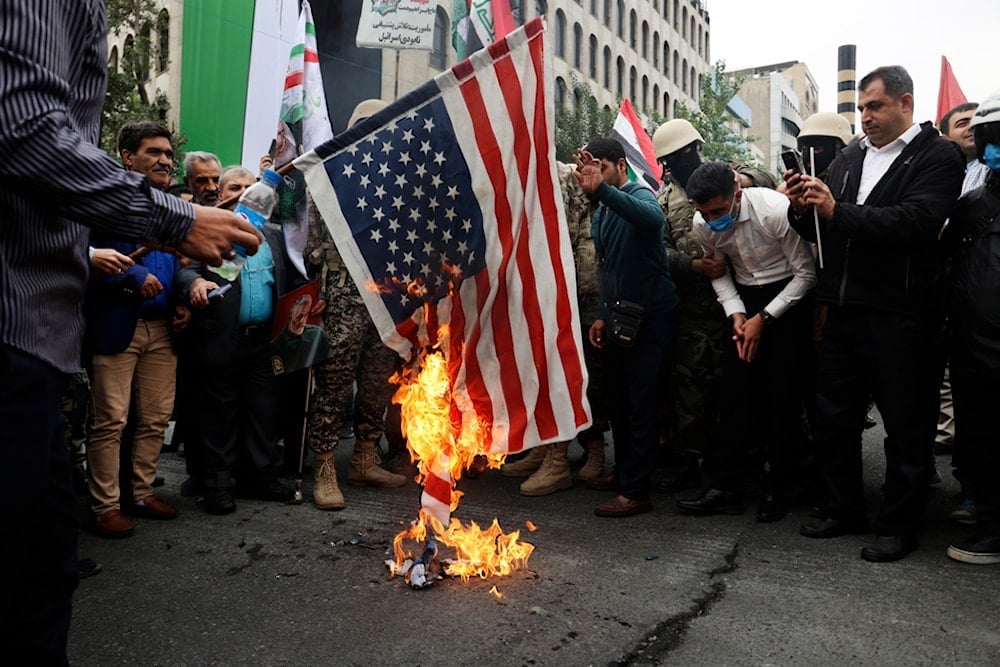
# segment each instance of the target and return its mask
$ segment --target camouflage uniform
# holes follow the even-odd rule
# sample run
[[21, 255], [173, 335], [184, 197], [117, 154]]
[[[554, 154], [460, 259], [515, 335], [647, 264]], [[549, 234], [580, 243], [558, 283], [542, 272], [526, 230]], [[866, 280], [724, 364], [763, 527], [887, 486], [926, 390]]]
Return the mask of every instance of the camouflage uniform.
[[329, 452], [335, 449], [350, 406], [353, 386], [357, 382], [357, 393], [354, 403], [354, 429], [357, 440], [379, 442], [384, 431], [383, 418], [394, 389], [388, 380], [397, 367], [398, 354], [383, 344], [356, 285], [345, 267], [326, 226], [311, 199], [309, 205], [309, 237], [304, 252], [305, 262], [311, 277], [319, 278], [321, 294], [327, 301], [324, 318], [331, 355], [329, 359], [314, 367], [315, 389], [311, 400], [307, 435], [310, 447], [316, 452]]
[[717, 418], [717, 401], [722, 351], [730, 331], [730, 326], [709, 279], [693, 271], [692, 260], [703, 258], [703, 250], [693, 231], [694, 209], [681, 185], [672, 177], [658, 195], [665, 217], [665, 237], [670, 268], [680, 302], [680, 320], [678, 334], [670, 361], [670, 378], [661, 420], [662, 427], [661, 442], [668, 445], [675, 454], [698, 453], [708, 441]]
[[600, 352], [590, 344], [587, 333], [591, 325], [596, 319], [601, 300], [598, 283], [596, 250], [591, 235], [591, 222], [593, 207], [589, 199], [579, 186], [573, 173], [576, 169], [574, 164], [557, 163], [557, 168], [569, 233], [576, 269], [577, 294], [583, 340], [584, 358], [589, 377], [587, 397], [592, 409], [593, 423], [591, 427], [579, 433], [577, 437], [582, 446], [589, 441], [603, 439], [603, 433], [609, 429], [604, 393], [604, 380]]

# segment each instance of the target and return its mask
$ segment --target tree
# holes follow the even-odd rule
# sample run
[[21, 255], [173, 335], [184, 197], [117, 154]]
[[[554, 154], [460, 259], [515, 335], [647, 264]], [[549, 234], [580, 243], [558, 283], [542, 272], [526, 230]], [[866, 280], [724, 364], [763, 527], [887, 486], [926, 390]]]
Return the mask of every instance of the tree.
[[731, 116], [727, 108], [728, 103], [738, 93], [743, 78], [725, 76], [725, 62], [720, 60], [715, 65], [710, 75], [703, 78], [701, 86], [701, 98], [698, 108], [690, 109], [682, 102], [678, 102], [675, 111], [675, 116], [689, 120], [703, 137], [702, 156], [707, 160], [735, 161], [747, 166], [762, 168], [749, 150], [749, 143], [755, 141], [753, 137], [743, 138], [726, 123]]
[[576, 150], [585, 145], [592, 139], [610, 134], [617, 112], [606, 108], [599, 107], [597, 100], [588, 84], [573, 77], [571, 80], [572, 84], [569, 90], [571, 99], [566, 101], [555, 113], [555, 134], [556, 158], [562, 162], [571, 163]]
[[158, 11], [154, 0], [106, 0], [109, 32], [117, 36], [126, 35], [120, 63], [109, 62], [108, 87], [102, 115], [101, 147], [112, 156], [117, 154], [117, 133], [122, 125], [132, 120], [150, 120], [165, 124], [170, 106], [165, 93], [158, 89], [151, 89], [150, 72], [150, 62], [158, 62], [162, 70], [167, 60], [166, 47], [151, 37], [157, 24]]

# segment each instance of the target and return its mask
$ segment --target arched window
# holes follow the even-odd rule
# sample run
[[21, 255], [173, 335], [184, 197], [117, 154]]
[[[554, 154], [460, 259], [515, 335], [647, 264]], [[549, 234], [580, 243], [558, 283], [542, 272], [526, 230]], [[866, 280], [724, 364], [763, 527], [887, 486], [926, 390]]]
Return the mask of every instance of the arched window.
[[610, 27], [611, 23], [612, 11], [612, 0], [604, 0], [603, 19], [603, 25]]
[[652, 51], [653, 59], [653, 64], [654, 68], [659, 67], [660, 46], [660, 37], [658, 31], [654, 31], [652, 43], [653, 47]]
[[536, 0], [536, 16], [543, 17], [547, 16], [547, 0]]
[[665, 76], [669, 77], [670, 73], [670, 49], [669, 42], [663, 42], [662, 53], [663, 51], [662, 62], [663, 72]]
[[663, 114], [665, 118], [670, 119], [672, 116], [670, 104], [670, 96], [668, 92], [663, 92]]
[[698, 50], [699, 56], [704, 56], [703, 45], [703, 29], [699, 25], [698, 32]]
[[692, 98], [697, 102], [699, 97], [700, 87], [700, 78], [697, 73], [694, 67], [690, 67], [690, 80], [692, 89], [691, 94]]
[[574, 23], [574, 39], [573, 62], [574, 68], [581, 69], [583, 41], [583, 33], [582, 26], [578, 23]]
[[637, 89], [638, 77], [636, 68], [634, 66], [630, 68], [629, 77], [629, 97], [634, 103], [637, 99], [637, 95], [636, 97]]
[[[660, 90], [658, 84], [654, 84], [653, 88], [652, 97], [652, 101], [654, 105], [658, 105], [660, 101]], [[659, 108], [654, 108], [653, 111], [659, 111]]]
[[617, 95], [622, 96], [624, 92], [625, 61], [620, 55], [617, 59], [616, 88]]
[[447, 57], [449, 38], [450, 38], [449, 17], [447, 13], [442, 7], [438, 6], [435, 12], [435, 22], [432, 43], [432, 48], [429, 58], [429, 66], [443, 71], [447, 65]]
[[137, 70], [140, 80], [145, 81], [150, 80], [150, 71], [152, 28], [151, 23], [145, 22], [140, 30], [140, 39], [136, 51], [136, 55], [138, 59], [138, 66]]
[[641, 82], [641, 108], [644, 113], [648, 113], [649, 105], [649, 80], [647, 76], [643, 74]]
[[566, 44], [566, 17], [563, 11], [560, 9], [556, 11], [556, 24], [555, 47], [556, 56], [565, 58]]
[[563, 111], [565, 107], [567, 88], [565, 81], [562, 77], [557, 77], [556, 82], [556, 98], [555, 103], [557, 112]]
[[690, 28], [689, 33], [692, 44], [695, 42], [696, 36], [696, 24], [693, 15], [690, 19]]
[[687, 93], [689, 92], [688, 87], [688, 68], [687, 61], [688, 60], [684, 59], [682, 69], [682, 92]]
[[647, 22], [643, 20], [641, 31], [641, 53], [643, 60], [648, 58], [649, 30], [649, 26]]
[[688, 35], [687, 31], [688, 23], [688, 12], [686, 6], [682, 11], [682, 18], [681, 27], [682, 37], [684, 41], [688, 41]]
[[672, 71], [673, 73], [672, 78], [674, 85], [678, 85], [679, 53], [674, 49], [672, 56]]
[[170, 36], [169, 23], [170, 19], [169, 14], [165, 8], [158, 13], [156, 25], [157, 37], [157, 72], [162, 73], [166, 71], [169, 66], [170, 58], [170, 53], [169, 42]]
[[110, 51], [109, 55], [108, 64], [108, 70], [111, 72], [118, 72], [119, 64], [119, 55], [117, 46], [113, 46]]
[[617, 0], [617, 37], [624, 39], [624, 29], [625, 15], [624, 0]]
[[629, 45], [634, 51], [637, 47], [637, 15], [634, 9], [630, 11], [629, 22]]
[[679, 26], [678, 17], [680, 12], [679, 7], [679, 0], [673, 0], [673, 27], [675, 31], [679, 30]]
[[598, 80], [598, 72], [597, 67], [599, 47], [597, 37], [594, 35], [590, 35], [589, 40], [589, 67], [588, 72], [590, 77], [596, 81]]

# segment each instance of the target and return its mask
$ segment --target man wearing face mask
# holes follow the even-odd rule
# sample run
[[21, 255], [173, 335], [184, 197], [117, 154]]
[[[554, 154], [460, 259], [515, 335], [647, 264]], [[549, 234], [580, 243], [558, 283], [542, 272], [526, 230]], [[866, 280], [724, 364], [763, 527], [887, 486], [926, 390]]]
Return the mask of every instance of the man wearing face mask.
[[[817, 178], [824, 178], [830, 164], [853, 139], [850, 125], [846, 119], [839, 114], [831, 112], [819, 112], [810, 116], [805, 120], [797, 137], [797, 147], [802, 157], [808, 174], [815, 173]], [[811, 156], [815, 156], [815, 165], [811, 164]]]
[[994, 94], [980, 105], [971, 121], [978, 159], [989, 169], [984, 185], [964, 195], [959, 201], [943, 238], [947, 247], [959, 247], [952, 264], [948, 317], [952, 333], [950, 351], [951, 377], [954, 405], [956, 437], [962, 448], [962, 463], [976, 506], [977, 531], [971, 536], [948, 547], [947, 556], [971, 564], [1000, 564], [1000, 449], [997, 444], [994, 412], [1000, 400], [1000, 277], [996, 269], [995, 259], [1000, 251], [1000, 94]]
[[[711, 471], [709, 489], [699, 497], [678, 502], [679, 509], [697, 515], [742, 512], [741, 492], [747, 482], [761, 484], [761, 499], [757, 515], [758, 522], [779, 521], [786, 513], [784, 490], [789, 481], [790, 445], [798, 441], [800, 396], [798, 367], [809, 340], [812, 309], [804, 304], [816, 280], [813, 256], [808, 243], [789, 227], [786, 196], [766, 188], [740, 189], [736, 174], [727, 162], [709, 162], [694, 170], [686, 189], [695, 209], [694, 230], [705, 251], [729, 260], [734, 271], [711, 282], [725, 313], [732, 319], [732, 341], [724, 347], [721, 412], [718, 432], [706, 454], [707, 470]], [[765, 452], [766, 462], [756, 467], [747, 461], [751, 448]]]
[[659, 126], [652, 136], [657, 159], [663, 168], [663, 187], [657, 196], [664, 213], [664, 235], [671, 276], [677, 288], [680, 318], [677, 337], [667, 363], [669, 380], [661, 415], [661, 436], [668, 473], [656, 486], [657, 491], [672, 493], [701, 486], [701, 453], [707, 445], [718, 416], [718, 400], [722, 353], [728, 336], [728, 325], [711, 285], [711, 280], [719, 277], [727, 271], [724, 261], [703, 249], [694, 232], [693, 225], [694, 210], [685, 191], [690, 175], [703, 163], [698, 151], [704, 139], [688, 120], [675, 118]]

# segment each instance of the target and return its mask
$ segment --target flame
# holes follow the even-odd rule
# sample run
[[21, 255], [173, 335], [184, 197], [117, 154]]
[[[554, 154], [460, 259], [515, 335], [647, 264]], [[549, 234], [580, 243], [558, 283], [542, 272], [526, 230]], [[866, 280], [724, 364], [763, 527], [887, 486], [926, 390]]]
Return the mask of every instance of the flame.
[[531, 521], [526, 519], [525, 524], [526, 528], [531, 532], [533, 532], [537, 530], [537, 526]]
[[498, 599], [503, 599], [504, 595], [504, 594], [497, 589], [496, 585], [495, 585], [488, 591]]
[[[462, 495], [455, 487], [463, 472], [485, 456], [488, 467], [498, 468], [506, 457], [502, 454], [491, 454], [481, 451], [484, 443], [489, 441], [491, 425], [479, 415], [471, 419], [456, 407], [452, 394], [447, 362], [440, 350], [430, 350], [421, 354], [416, 363], [403, 369], [391, 379], [399, 386], [392, 400], [401, 406], [402, 427], [411, 458], [418, 466], [417, 482], [423, 484], [430, 473], [430, 464], [446, 467], [451, 482], [450, 509], [455, 511]], [[506, 576], [526, 565], [535, 546], [520, 540], [520, 530], [505, 535], [496, 518], [485, 531], [473, 521], [466, 526], [452, 516], [446, 528], [440, 520], [423, 509], [410, 527], [396, 535], [393, 544], [397, 573], [406, 560], [421, 558], [429, 539], [454, 550], [456, 557], [445, 561], [444, 573], [467, 580], [474, 577]], [[438, 332], [439, 339], [447, 346], [448, 330], [443, 326]]]

